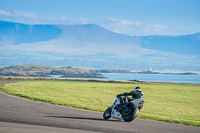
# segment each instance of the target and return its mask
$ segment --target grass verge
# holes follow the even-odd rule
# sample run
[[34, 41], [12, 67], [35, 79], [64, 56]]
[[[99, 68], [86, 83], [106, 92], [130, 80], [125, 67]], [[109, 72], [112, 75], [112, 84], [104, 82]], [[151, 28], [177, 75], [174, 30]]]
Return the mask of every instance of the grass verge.
[[142, 84], [120, 83], [108, 83], [98, 82], [76, 81], [26, 81], [20, 82], [7, 84], [0, 86], [0, 91], [13, 95], [37, 101], [45, 102], [53, 104], [82, 109], [91, 110], [99, 112], [104, 112], [108, 106], [112, 105], [115, 95], [118, 94], [131, 91], [135, 86], [140, 86], [144, 92], [145, 102], [144, 106], [139, 115], [139, 118], [149, 119], [154, 120], [163, 121], [173, 123], [196, 126], [200, 127], [200, 96], [199, 98], [200, 90], [200, 85], [186, 84], [178, 84], [160, 83]]

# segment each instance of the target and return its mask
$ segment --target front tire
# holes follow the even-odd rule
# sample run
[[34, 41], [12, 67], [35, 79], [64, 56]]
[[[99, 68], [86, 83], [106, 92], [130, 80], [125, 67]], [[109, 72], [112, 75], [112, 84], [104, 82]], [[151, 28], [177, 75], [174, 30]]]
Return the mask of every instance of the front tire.
[[106, 120], [110, 118], [111, 117], [111, 113], [112, 109], [110, 106], [109, 108], [107, 108], [103, 115], [103, 118]]
[[123, 118], [125, 122], [130, 122], [134, 120], [138, 115], [139, 113], [139, 109], [135, 107], [134, 108], [130, 110], [132, 111], [128, 114], [123, 114]]

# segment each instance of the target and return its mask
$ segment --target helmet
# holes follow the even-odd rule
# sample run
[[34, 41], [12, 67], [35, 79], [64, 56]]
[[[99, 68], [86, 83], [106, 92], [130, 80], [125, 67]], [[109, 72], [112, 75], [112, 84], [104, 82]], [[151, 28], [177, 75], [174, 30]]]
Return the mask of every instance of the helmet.
[[142, 99], [143, 97], [143, 93], [140, 87], [138, 86], [136, 87], [135, 87], [133, 91], [141, 95]]
[[144, 97], [143, 93], [140, 87], [138, 86], [136, 87], [135, 87], [133, 91], [137, 93], [137, 94], [141, 94], [140, 95], [143, 99]]
[[136, 87], [135, 87], [133, 91], [136, 92], [136, 91], [140, 91], [141, 92], [142, 91], [140, 87], [138, 86]]

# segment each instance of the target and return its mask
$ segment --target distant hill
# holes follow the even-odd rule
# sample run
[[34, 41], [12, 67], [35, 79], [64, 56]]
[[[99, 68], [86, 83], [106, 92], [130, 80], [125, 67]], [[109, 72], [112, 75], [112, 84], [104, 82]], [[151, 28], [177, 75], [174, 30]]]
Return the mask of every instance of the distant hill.
[[[160, 35], [152, 36], [131, 36], [115, 33], [93, 24], [79, 25], [31, 25], [16, 23], [12, 22], [0, 21], [0, 46], [17, 45], [22, 45], [14, 48], [20, 48], [37, 51], [44, 51], [62, 53], [66, 53], [66, 52], [75, 54], [79, 53], [80, 54], [102, 52], [109, 53], [113, 53], [123, 55], [134, 53], [136, 51], [142, 51], [148, 49], [174, 53], [179, 54], [185, 54], [194, 55], [199, 54], [200, 44], [200, 33], [190, 35], [172, 36], [158, 36]], [[45, 47], [47, 49], [40, 49]]]
[[0, 66], [5, 66], [27, 64], [33, 64], [55, 66], [67, 66], [82, 67], [104, 69], [124, 69], [143, 70], [151, 68], [155, 70], [166, 69], [176, 69], [192, 71], [200, 70], [200, 61], [199, 59], [200, 55], [199, 51], [200, 47], [200, 33], [188, 35], [172, 36], [161, 36], [157, 35], [153, 36], [130, 36], [116, 33], [93, 24], [79, 25], [32, 25], [16, 23], [12, 22], [0, 21]]
[[101, 77], [101, 75], [94, 72], [90, 72], [89, 70], [81, 68], [65, 67], [53, 67], [37, 65], [18, 65], [16, 66], [12, 66], [0, 68], [0, 75], [7, 76], [16, 76], [33, 77], [48, 77], [50, 75], [62, 75], [62, 77], [66, 77], [83, 78], [94, 78]]
[[63, 31], [61, 36], [59, 37], [66, 40], [66, 44], [70, 44], [75, 46], [82, 47], [89, 45], [92, 45], [100, 47], [109, 47], [109, 45], [117, 46], [129, 44], [136, 45], [140, 44], [137, 42], [138, 38], [136, 37], [126, 35], [115, 33], [111, 31], [105, 29], [99, 26], [92, 24], [86, 24], [84, 25], [54, 25], [59, 28]]
[[196, 54], [200, 55], [200, 33], [196, 33], [196, 34], [189, 35], [173, 36], [148, 36], [140, 37], [142, 42], [141, 43], [143, 48], [152, 49], [156, 50], [169, 52], [174, 53], [181, 54], [198, 55]]
[[0, 46], [3, 45], [16, 45], [26, 43], [31, 43], [35, 42], [46, 41], [57, 38], [57, 36], [61, 34], [62, 33], [61, 29], [54, 27], [56, 26], [50, 25], [29, 25], [17, 23], [12, 22], [0, 21]]
[[34, 51], [56, 52], [56, 53], [79, 54], [77, 55], [84, 54], [88, 54], [100, 52], [120, 54], [124, 54], [129, 53], [130, 49], [134, 49], [136, 45], [139, 48], [138, 37], [134, 37], [126, 35], [115, 33], [93, 24], [79, 25], [29, 25], [17, 23], [10, 22], [0, 21], [0, 29], [2, 29], [0, 32], [0, 48], [9, 49], [15, 49]]

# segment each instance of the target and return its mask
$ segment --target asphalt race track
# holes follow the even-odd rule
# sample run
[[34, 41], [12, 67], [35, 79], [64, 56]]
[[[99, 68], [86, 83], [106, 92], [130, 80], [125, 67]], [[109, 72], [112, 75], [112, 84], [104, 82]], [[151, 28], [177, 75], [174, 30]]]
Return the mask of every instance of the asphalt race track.
[[[155, 121], [139, 119], [135, 119], [134, 121], [129, 123], [113, 119], [107, 120], [103, 120], [102, 113], [87, 111], [76, 109], [59, 106], [43, 103], [31, 101], [24, 99], [19, 98], [5, 94], [0, 92], [0, 133], [100, 133], [104, 132], [111, 133], [200, 133], [200, 128], [196, 127], [181, 125]], [[10, 82], [0, 81], [0, 86], [4, 83], [8, 83]]]

